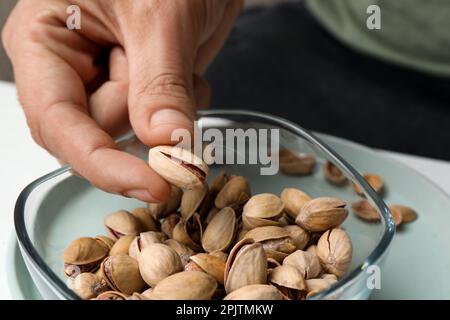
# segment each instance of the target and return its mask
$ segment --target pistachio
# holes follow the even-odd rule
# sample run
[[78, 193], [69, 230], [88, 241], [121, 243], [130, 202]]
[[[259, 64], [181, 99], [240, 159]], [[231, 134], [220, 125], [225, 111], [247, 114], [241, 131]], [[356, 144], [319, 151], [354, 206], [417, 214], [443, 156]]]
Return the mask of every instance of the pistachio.
[[138, 264], [136, 260], [125, 254], [116, 254], [118, 255], [111, 256], [107, 258], [102, 262], [101, 269], [102, 278], [105, 280], [109, 287], [116, 291], [129, 295], [133, 293], [142, 291], [145, 287], [145, 283], [140, 274]]
[[165, 213], [165, 210], [167, 206], [167, 203], [148, 203], [147, 206], [148, 211], [150, 215], [155, 219], [153, 220], [158, 220], [164, 217]]
[[310, 234], [305, 230], [299, 226], [297, 225], [289, 225], [284, 227], [285, 230], [288, 231], [290, 237], [293, 241], [297, 250], [302, 250], [306, 247], [309, 242], [310, 238]]
[[142, 233], [134, 238], [129, 247], [129, 254], [132, 258], [137, 259], [139, 254], [144, 248], [150, 244], [155, 243], [160, 243], [164, 242], [167, 238], [165, 234], [160, 232], [149, 231], [147, 232]]
[[321, 278], [310, 279], [306, 280], [306, 284], [309, 297], [319, 292], [328, 289], [333, 283], [337, 282], [337, 278], [335, 275], [331, 274], [325, 274], [320, 277]]
[[214, 207], [214, 202], [217, 195], [230, 178], [228, 175], [223, 172], [220, 173], [211, 183], [210, 187], [205, 198], [198, 211], [201, 218], [204, 219], [206, 215], [207, 224], [209, 222], [207, 219], [212, 209], [218, 209]]
[[107, 291], [102, 293], [95, 299], [98, 300], [127, 300], [128, 296], [122, 293], [115, 291]]
[[140, 294], [146, 298], [146, 299], [150, 299], [151, 298], [151, 294], [153, 290], [153, 288], [148, 288], [150, 289], [147, 289]]
[[294, 188], [285, 188], [282, 192], [280, 196], [281, 199], [284, 204], [286, 213], [294, 220], [300, 212], [300, 210], [305, 203], [311, 200], [311, 197], [304, 192], [298, 189]]
[[316, 164], [316, 160], [315, 156], [311, 154], [307, 155], [302, 154], [298, 154], [288, 149], [282, 149], [279, 153], [279, 165], [281, 170], [284, 174], [291, 175], [307, 175], [311, 174]]
[[264, 226], [282, 226], [282, 223], [275, 218], [275, 220], [270, 219], [266, 219], [254, 217], [243, 215], [242, 218], [243, 227], [248, 230], [251, 229]]
[[112, 248], [115, 243], [115, 240], [110, 238], [110, 237], [99, 235], [98, 237], [97, 235], [95, 239], [101, 244], [105, 246], [105, 247], [108, 251]]
[[376, 222], [380, 221], [380, 216], [379, 214], [366, 199], [352, 203], [352, 209], [355, 215], [359, 218], [366, 221], [371, 222]]
[[403, 220], [402, 212], [397, 208], [399, 207], [389, 206], [389, 209], [393, 218], [394, 222], [397, 227], [402, 224]]
[[239, 288], [252, 284], [264, 284], [267, 280], [267, 258], [264, 249], [260, 243], [255, 243], [253, 239], [244, 239], [236, 244], [231, 251], [227, 259], [224, 278], [226, 292], [229, 293]]
[[63, 258], [65, 267], [64, 268], [65, 274], [68, 276], [74, 276], [84, 272], [92, 272], [96, 270], [102, 261], [108, 254], [108, 249], [103, 243], [93, 238], [83, 237], [71, 242], [69, 246], [65, 249]]
[[159, 231], [159, 225], [158, 221], [154, 219], [151, 213], [149, 208], [141, 207], [140, 208], [136, 208], [132, 211], [132, 215], [138, 220], [141, 226], [141, 230], [144, 231]]
[[136, 292], [135, 292], [130, 296], [125, 299], [128, 300], [149, 300], [146, 296], [140, 293]]
[[75, 277], [70, 287], [81, 299], [88, 300], [97, 297], [101, 293], [108, 290], [108, 286], [107, 286], [106, 282], [99, 278], [96, 274], [90, 273], [82, 273]]
[[199, 244], [201, 240], [203, 231], [202, 230], [202, 226], [198, 214], [194, 214], [193, 218], [189, 221], [185, 221], [182, 217], [179, 221], [175, 226], [172, 233], [172, 238], [177, 241], [187, 246], [196, 252], [201, 251], [202, 248]]
[[251, 192], [250, 187], [248, 181], [244, 177], [240, 176], [235, 176], [228, 180], [228, 181], [218, 193], [216, 197], [214, 202], [215, 206], [219, 209], [229, 206], [239, 205], [246, 202], [250, 197]]
[[[372, 188], [375, 192], [380, 193], [382, 192], [384, 185], [384, 183], [381, 177], [375, 174], [369, 173], [363, 175], [363, 177]], [[361, 188], [357, 183], [356, 185], [353, 181], [352, 186], [355, 192], [359, 195], [364, 196], [364, 194]]]
[[309, 231], [314, 232], [320, 232], [340, 225], [345, 220], [348, 215], [348, 210], [345, 208], [346, 204], [340, 199], [328, 197], [322, 197], [311, 200], [304, 204], [295, 222], [300, 226]]
[[161, 231], [165, 234], [170, 238], [174, 237], [173, 236], [173, 230], [180, 220], [180, 216], [178, 214], [174, 213], [169, 215], [163, 220], [163, 221], [161, 225]]
[[321, 265], [319, 260], [317, 256], [309, 252], [304, 251], [298, 250], [286, 257], [283, 262], [283, 265], [290, 265], [298, 269], [301, 273], [305, 279], [316, 278], [322, 271]]
[[177, 252], [178, 256], [179, 255], [183, 265], [185, 265], [189, 262], [190, 256], [194, 255], [194, 251], [188, 247], [182, 244], [177, 241], [172, 239], [168, 239], [163, 243], [165, 244]]
[[206, 196], [208, 192], [208, 186], [206, 181], [201, 187], [185, 191], [182, 196], [181, 201], [180, 209], [181, 215], [186, 221], [190, 219], [199, 208]]
[[200, 253], [190, 257], [190, 260], [196, 264], [201, 270], [199, 270], [205, 272], [210, 275], [219, 283], [223, 285], [224, 283], [224, 274], [226, 261], [218, 257], [211, 254]]
[[271, 285], [263, 284], [254, 284], [252, 285], [248, 285], [240, 288], [228, 294], [223, 300], [283, 300], [285, 299], [281, 292], [275, 287]]
[[107, 230], [110, 236], [114, 239], [118, 239], [125, 235], [136, 235], [141, 232], [141, 227], [138, 220], [131, 214], [127, 211], [121, 210], [108, 215], [105, 219], [104, 223]]
[[306, 286], [305, 281], [301, 272], [296, 268], [290, 265], [282, 265], [273, 269], [270, 273], [268, 281], [272, 284], [276, 286], [284, 295], [290, 299], [294, 299], [296, 300], [301, 298], [306, 290]]
[[348, 181], [347, 179], [341, 170], [331, 162], [330, 161], [326, 161], [323, 166], [323, 170], [325, 178], [330, 182], [336, 185], [340, 185], [344, 184]]
[[270, 275], [270, 271], [275, 268], [281, 265], [278, 261], [272, 258], [268, 258], [267, 261], [268, 268], [268, 272]]
[[214, 252], [210, 252], [210, 254], [219, 258], [226, 262], [226, 261], [228, 257], [229, 256], [225, 253], [221, 251], [212, 251]]
[[214, 216], [221, 210], [215, 207], [212, 207], [208, 212], [205, 220], [206, 224], [209, 224], [210, 222], [214, 217]]
[[180, 207], [181, 199], [183, 195], [183, 190], [175, 185], [171, 185], [171, 191], [169, 199], [166, 203], [164, 210], [164, 214], [165, 216], [174, 212], [176, 212], [179, 207]]
[[208, 174], [208, 167], [199, 157], [187, 150], [179, 147], [167, 146], [157, 146], [149, 150], [149, 164], [160, 176], [170, 183], [178, 187], [186, 189], [200, 188], [203, 184]]
[[346, 273], [350, 265], [352, 257], [352, 244], [350, 238], [344, 230], [337, 228], [326, 231], [320, 238], [317, 245], [317, 254], [321, 264], [325, 271], [340, 277]]
[[287, 214], [284, 212], [280, 218], [278, 220], [280, 226], [283, 227], [290, 225], [293, 222], [291, 217]]
[[271, 225], [277, 226], [281, 224], [277, 221], [283, 213], [284, 205], [280, 198], [275, 195], [267, 193], [263, 193], [251, 197], [248, 201], [244, 206], [242, 216], [243, 214], [243, 223], [245, 228], [250, 229], [260, 226]]
[[127, 236], [123, 236], [118, 240], [117, 240], [113, 247], [111, 249], [109, 255], [114, 256], [112, 255], [123, 254], [128, 254], [130, 246], [135, 237], [134, 235], [125, 235]]
[[225, 251], [231, 244], [233, 240], [236, 233], [236, 218], [234, 210], [229, 207], [224, 207], [226, 208], [221, 209], [210, 222], [203, 233], [202, 242], [203, 249], [207, 252], [218, 251]]
[[417, 219], [418, 216], [415, 210], [407, 206], [401, 205], [391, 205], [391, 209], [394, 209], [394, 211], [398, 211], [401, 213], [402, 219], [401, 218], [402, 223], [406, 223], [411, 222]]
[[171, 300], [204, 300], [211, 299], [217, 288], [217, 283], [213, 277], [203, 272], [193, 271], [189, 271], [187, 272], [182, 272], [176, 273], [166, 278], [159, 282], [150, 294], [152, 299]]
[[143, 249], [138, 257], [139, 269], [142, 277], [147, 284], [153, 287], [161, 280], [175, 273], [183, 270], [183, 266], [180, 258], [176, 251], [166, 245], [158, 243], [150, 244], [144, 249]]

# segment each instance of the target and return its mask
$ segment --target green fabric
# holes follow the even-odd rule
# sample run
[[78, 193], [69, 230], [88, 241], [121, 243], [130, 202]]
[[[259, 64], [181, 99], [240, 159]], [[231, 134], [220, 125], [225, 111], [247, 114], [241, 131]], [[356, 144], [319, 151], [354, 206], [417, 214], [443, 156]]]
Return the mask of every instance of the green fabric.
[[[389, 61], [428, 72], [448, 76], [450, 75], [450, 0], [307, 0], [307, 5], [310, 10], [324, 26], [338, 38], [355, 48]], [[366, 25], [366, 20], [371, 15], [366, 13], [368, 5], [377, 4], [381, 10], [381, 29], [369, 30]]]

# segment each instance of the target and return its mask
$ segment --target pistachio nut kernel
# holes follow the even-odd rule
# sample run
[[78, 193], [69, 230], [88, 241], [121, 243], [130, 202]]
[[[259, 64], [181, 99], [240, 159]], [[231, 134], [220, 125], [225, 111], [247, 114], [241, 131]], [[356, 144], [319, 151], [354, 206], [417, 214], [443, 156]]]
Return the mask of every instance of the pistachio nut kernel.
[[348, 215], [348, 211], [345, 207], [346, 203], [339, 199], [330, 197], [320, 197], [309, 201], [303, 205], [300, 212], [295, 221], [301, 227], [311, 232], [320, 232], [340, 225], [345, 220]]
[[338, 185], [342, 185], [346, 183], [348, 181], [346, 177], [340, 169], [331, 162], [330, 161], [326, 161], [323, 166], [323, 172], [326, 179], [333, 184]]
[[125, 210], [120, 210], [109, 215], [105, 218], [104, 222], [106, 229], [111, 237], [116, 240], [120, 238], [125, 235], [131, 235], [135, 236], [141, 232], [141, 227], [139, 221], [132, 214]]
[[201, 188], [208, 174], [208, 168], [201, 158], [187, 150], [179, 147], [169, 146], [157, 146], [149, 150], [149, 163], [153, 170], [154, 170], [168, 182], [178, 187], [185, 189]]
[[101, 293], [107, 291], [109, 289], [105, 281], [100, 278], [95, 274], [91, 273], [82, 273], [76, 276], [70, 286], [70, 289], [74, 291], [80, 298], [84, 300], [88, 300], [97, 297]]
[[218, 212], [210, 222], [203, 233], [202, 242], [203, 249], [207, 252], [220, 251], [225, 251], [232, 243], [236, 233], [236, 228], [237, 224], [236, 217], [234, 210], [229, 207], [225, 207]]
[[264, 284], [255, 284], [251, 285], [245, 286], [233, 291], [226, 296], [223, 300], [285, 300], [285, 298], [279, 290], [275, 286]]
[[92, 272], [96, 270], [102, 261], [108, 254], [108, 248], [102, 243], [94, 238], [82, 237], [71, 242], [67, 248], [65, 249], [63, 258], [65, 267], [64, 268], [65, 274], [70, 277], [77, 275], [84, 272]]
[[208, 300], [212, 298], [217, 288], [217, 283], [213, 277], [203, 272], [193, 271], [188, 271], [184, 272], [179, 272], [165, 278], [158, 283], [150, 294], [152, 299], [167, 300]]
[[317, 255], [324, 270], [329, 273], [333, 274], [339, 278], [345, 274], [348, 270], [352, 259], [352, 243], [350, 238], [344, 230], [337, 228], [326, 231], [320, 238], [317, 245]]
[[117, 254], [109, 257], [104, 260], [101, 267], [102, 276], [110, 288], [128, 295], [130, 295], [134, 292], [139, 292], [143, 291], [146, 285], [140, 274], [138, 263], [136, 260], [125, 254]]
[[[384, 183], [381, 177], [375, 174], [369, 173], [367, 173], [363, 175], [363, 177], [372, 188], [375, 192], [380, 193], [382, 192], [384, 187]], [[365, 196], [364, 195], [363, 191], [359, 185], [353, 182], [352, 185], [353, 188], [356, 193], [361, 196]]]
[[292, 219], [296, 219], [297, 216], [300, 212], [300, 210], [305, 203], [311, 200], [311, 197], [304, 192], [298, 189], [294, 188], [285, 188], [281, 193], [280, 197], [285, 207], [285, 211]]
[[317, 256], [309, 252], [298, 250], [286, 257], [283, 262], [283, 265], [290, 265], [296, 268], [300, 271], [304, 278], [304, 279], [308, 279], [315, 278], [321, 274], [322, 270], [321, 266], [320, 261]]
[[129, 254], [129, 249], [131, 244], [135, 237], [134, 235], [125, 235], [127, 236], [123, 236], [118, 240], [116, 242], [109, 252], [109, 255], [112, 256], [119, 254]]
[[143, 249], [138, 257], [139, 269], [142, 277], [147, 284], [152, 287], [156, 286], [159, 281], [175, 273], [183, 270], [183, 265], [179, 256], [175, 250], [166, 245], [158, 243], [150, 244], [144, 249]]
[[141, 230], [144, 231], [160, 231], [159, 228], [159, 222], [153, 217], [149, 208], [144, 207], [140, 207], [134, 209], [131, 214], [138, 220], [141, 226]]
[[226, 183], [223, 187], [218, 193], [215, 199], [214, 203], [216, 208], [221, 209], [225, 207], [230, 207], [235, 205], [239, 205], [246, 202], [250, 198], [251, 194], [250, 186], [248, 182], [244, 177], [240, 176], [232, 176]]

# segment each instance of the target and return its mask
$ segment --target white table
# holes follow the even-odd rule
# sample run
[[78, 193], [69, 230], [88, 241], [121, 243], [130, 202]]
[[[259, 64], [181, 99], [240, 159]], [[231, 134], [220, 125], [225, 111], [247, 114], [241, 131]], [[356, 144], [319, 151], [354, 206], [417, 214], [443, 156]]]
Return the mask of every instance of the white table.
[[[5, 269], [7, 246], [13, 232], [13, 211], [16, 199], [21, 190], [30, 182], [44, 174], [58, 167], [57, 161], [35, 144], [30, 136], [24, 117], [17, 99], [14, 85], [0, 81], [0, 135], [6, 143], [2, 145], [2, 152], [0, 156], [0, 194], [2, 195], [0, 203], [0, 299], [8, 299], [12, 298], [8, 288], [6, 272], [1, 272]], [[450, 194], [450, 163], [424, 158], [384, 151], [380, 151], [414, 168], [433, 181], [443, 189]]]

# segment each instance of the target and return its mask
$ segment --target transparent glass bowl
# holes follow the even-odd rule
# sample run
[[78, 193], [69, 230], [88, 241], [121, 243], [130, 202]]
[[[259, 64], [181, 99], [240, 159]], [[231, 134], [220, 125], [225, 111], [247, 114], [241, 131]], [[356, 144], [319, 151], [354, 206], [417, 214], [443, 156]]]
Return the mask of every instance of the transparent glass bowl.
[[[260, 165], [214, 165], [210, 167], [210, 178], [214, 178], [221, 170], [231, 173], [245, 176], [250, 182], [253, 194], [268, 192], [279, 195], [284, 187], [298, 187], [314, 197], [323, 196], [333, 196], [345, 200], [348, 204], [359, 199], [349, 186], [337, 187], [327, 182], [323, 177], [322, 164], [327, 160], [332, 162], [345, 174], [348, 179], [361, 187], [366, 197], [380, 214], [381, 224], [364, 224], [351, 213], [342, 226], [352, 238], [353, 246], [353, 259], [349, 272], [330, 288], [313, 297], [313, 299], [367, 299], [371, 291], [366, 282], [371, 274], [369, 266], [375, 265], [379, 266], [384, 260], [395, 231], [395, 226], [387, 206], [358, 173], [339, 155], [308, 131], [289, 121], [274, 116], [253, 112], [212, 110], [201, 112], [200, 126], [204, 129], [216, 128], [223, 132], [228, 128], [279, 129], [280, 148], [287, 148], [310, 154], [315, 154], [318, 162], [313, 174], [308, 176], [288, 176], [281, 173], [269, 176], [260, 176]], [[145, 204], [136, 200], [106, 193], [92, 186], [85, 180], [70, 173], [70, 168], [65, 167], [46, 175], [33, 182], [24, 189], [17, 200], [15, 210], [15, 227], [21, 251], [28, 269], [37, 287], [45, 299], [79, 299], [67, 286], [63, 270], [62, 254], [65, 248], [73, 240], [81, 236], [93, 236], [106, 233], [103, 227], [103, 219], [107, 214], [120, 209], [130, 210]], [[124, 150], [145, 159], [148, 151], [131, 133], [118, 143]], [[237, 157], [243, 157], [242, 153], [238, 151]]]

